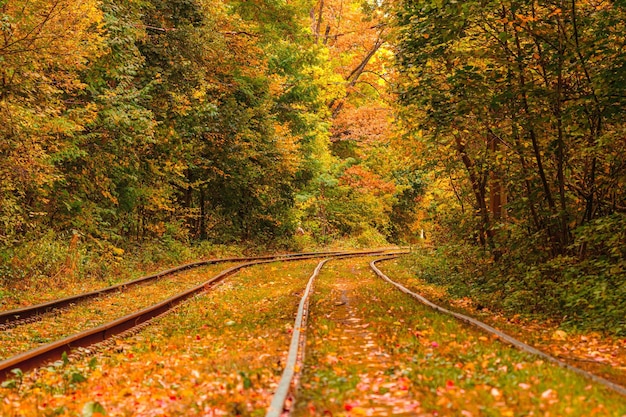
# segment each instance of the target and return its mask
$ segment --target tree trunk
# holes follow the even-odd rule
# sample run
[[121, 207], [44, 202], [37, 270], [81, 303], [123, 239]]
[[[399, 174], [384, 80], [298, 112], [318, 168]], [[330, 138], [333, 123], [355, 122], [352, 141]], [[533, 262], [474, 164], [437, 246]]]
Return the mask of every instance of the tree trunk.
[[492, 251], [495, 247], [493, 240], [493, 232], [491, 229], [489, 213], [486, 202], [486, 193], [484, 185], [479, 179], [473, 162], [467, 153], [466, 147], [461, 139], [458, 135], [455, 135], [455, 142], [457, 150], [468, 173], [473, 192], [475, 197], [478, 213], [480, 217], [479, 228], [479, 239], [483, 247], [488, 246]]

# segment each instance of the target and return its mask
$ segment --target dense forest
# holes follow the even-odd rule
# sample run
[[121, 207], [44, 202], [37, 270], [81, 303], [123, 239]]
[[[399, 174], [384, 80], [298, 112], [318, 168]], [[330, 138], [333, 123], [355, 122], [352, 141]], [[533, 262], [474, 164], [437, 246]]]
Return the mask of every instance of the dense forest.
[[313, 247], [341, 240], [360, 246], [418, 242], [426, 231], [417, 269], [423, 277], [448, 285], [451, 295], [472, 297], [491, 306], [520, 312], [548, 314], [604, 330], [626, 333], [626, 125], [624, 115], [626, 80], [625, 24], [626, 2], [605, 0], [500, 1], [408, 0], [129, 0], [0, 0], [0, 279], [5, 286], [25, 278], [58, 274], [62, 268], [100, 274], [126, 252], [197, 243]]
[[[626, 57], [623, 32], [626, 19], [626, 4], [619, 1], [403, 1], [398, 8], [398, 46], [400, 114], [410, 138], [420, 143], [420, 150], [435, 184], [430, 213], [438, 238], [450, 246], [438, 246], [447, 261], [448, 279], [460, 291], [516, 311], [547, 312], [571, 320], [586, 319], [598, 328], [626, 332], [626, 177], [624, 105], [626, 101]], [[443, 270], [431, 270], [441, 278]]]
[[323, 244], [349, 235], [366, 244], [397, 236], [412, 222], [412, 202], [421, 184], [407, 179], [417, 168], [395, 156], [389, 145], [391, 112], [386, 77], [392, 66], [392, 54], [383, 50], [388, 34], [381, 5], [331, 0], [315, 5], [308, 1], [206, 1], [202, 0], [144, 1], [2, 1], [1, 5], [0, 68], [0, 151], [4, 162], [0, 168], [0, 235], [6, 280], [30, 263], [18, 260], [43, 251], [58, 252], [60, 261], [70, 244], [107, 257], [149, 242], [209, 242], [270, 245], [277, 247]]
[[[385, 125], [390, 113], [379, 96], [380, 82], [363, 73], [377, 67], [384, 71], [385, 61], [375, 63], [374, 55], [384, 42], [384, 29], [379, 29], [377, 6], [365, 11], [355, 2], [321, 4], [311, 19], [309, 2], [190, 1], [96, 2], [61, 0], [50, 2], [2, 2], [2, 157], [2, 204], [0, 237], [7, 244], [19, 243], [48, 231], [62, 232], [73, 229], [99, 240], [139, 240], [167, 234], [196, 239], [275, 239], [292, 235], [297, 223], [324, 236], [359, 233], [371, 227], [388, 236], [391, 211], [401, 192], [388, 167], [375, 166], [392, 157], [385, 150]], [[351, 132], [355, 106], [361, 113], [381, 111], [369, 131]], [[378, 148], [376, 160], [366, 161], [373, 148]], [[360, 184], [359, 196], [352, 195]]]

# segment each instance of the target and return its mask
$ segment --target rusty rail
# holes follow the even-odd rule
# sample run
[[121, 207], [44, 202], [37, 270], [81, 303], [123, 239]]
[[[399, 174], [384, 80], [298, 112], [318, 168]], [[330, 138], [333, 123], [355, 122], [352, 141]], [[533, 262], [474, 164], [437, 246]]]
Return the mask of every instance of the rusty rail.
[[414, 298], [421, 303], [437, 311], [451, 316], [462, 322], [476, 327], [490, 334], [498, 337], [502, 342], [507, 343], [518, 349], [541, 358], [580, 375], [604, 386], [622, 395], [626, 396], [626, 388], [607, 379], [574, 366], [554, 357], [507, 334], [474, 318], [446, 309], [438, 305], [433, 303], [424, 297], [410, 290], [401, 284], [392, 280], [379, 269], [375, 264], [396, 258], [393, 256], [387, 256], [373, 261], [369, 264], [375, 274], [385, 281], [393, 285], [399, 290], [408, 295]]
[[56, 310], [61, 309], [80, 302], [103, 295], [117, 291], [122, 291], [129, 287], [148, 282], [154, 280], [186, 270], [208, 265], [231, 262], [247, 262], [261, 260], [281, 259], [300, 256], [325, 256], [340, 252], [337, 251], [331, 251], [327, 252], [314, 252], [291, 254], [284, 254], [250, 257], [211, 259], [193, 262], [179, 266], [123, 283], [92, 291], [22, 308], [3, 311], [0, 312], [0, 330], [13, 326], [6, 326], [16, 322], [29, 322], [31, 318]]
[[156, 304], [97, 327], [81, 332], [9, 358], [0, 362], [0, 381], [7, 379], [11, 374], [12, 369], [18, 368], [25, 372], [31, 370], [51, 361], [60, 359], [64, 351], [70, 353], [73, 349], [89, 346], [103, 341], [115, 335], [119, 334], [143, 323], [170, 310], [177, 305], [205, 290], [209, 289], [218, 282], [244, 268], [256, 265], [277, 262], [286, 262], [313, 259], [328, 256], [332, 258], [344, 258], [362, 256], [375, 256], [382, 255], [389, 249], [355, 252], [338, 252], [321, 254], [317, 253], [313, 254], [295, 255], [283, 258], [263, 259], [244, 263], [227, 269], [205, 282]]

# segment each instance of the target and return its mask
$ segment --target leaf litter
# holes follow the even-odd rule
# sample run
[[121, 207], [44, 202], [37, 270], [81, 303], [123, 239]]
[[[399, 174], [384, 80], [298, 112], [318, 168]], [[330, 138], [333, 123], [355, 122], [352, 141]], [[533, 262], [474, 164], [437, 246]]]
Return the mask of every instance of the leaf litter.
[[469, 297], [455, 298], [449, 296], [444, 287], [428, 283], [418, 278], [413, 263], [407, 258], [383, 263], [383, 269], [396, 277], [398, 282], [417, 292], [422, 294], [434, 302], [464, 314], [475, 317], [492, 326], [513, 336], [523, 342], [539, 349], [570, 364], [608, 379], [626, 387], [626, 339], [597, 332], [588, 332], [572, 329], [561, 329], [559, 321], [547, 319], [532, 319], [515, 314], [492, 311], [482, 306], [477, 306]]
[[541, 416], [626, 416], [626, 402], [624, 398], [595, 385], [577, 375], [512, 348], [451, 318], [428, 309], [373, 275], [366, 262], [350, 260], [334, 263], [322, 273], [317, 283], [309, 320], [307, 354], [300, 392], [296, 401], [296, 416], [313, 415], [356, 416], [362, 415], [467, 416], [499, 415], [504, 416], [532, 415]]
[[[44, 415], [79, 415], [85, 404], [97, 403], [111, 416], [183, 416], [264, 415], [282, 371], [301, 291], [318, 260], [294, 263], [275, 263], [246, 269], [228, 278], [215, 289], [194, 298], [132, 337], [117, 340], [114, 346], [104, 349], [94, 356], [42, 369], [26, 376], [18, 388], [0, 390], [0, 415], [9, 417]], [[68, 374], [80, 374], [85, 379], [81, 382], [68, 383]]]
[[[470, 416], [496, 415], [579, 416], [626, 416], [625, 399], [597, 387], [582, 378], [504, 345], [451, 319], [428, 310], [372, 275], [365, 260], [332, 261], [320, 276], [312, 301], [309, 323], [306, 359], [301, 388], [296, 398], [296, 415], [359, 416], [363, 415]], [[94, 356], [76, 360], [66, 359], [36, 372], [15, 378], [14, 385], [0, 390], [0, 416], [84, 415], [85, 410], [93, 415], [128, 416], [216, 416], [225, 415], [264, 416], [283, 368], [298, 302], [306, 281], [317, 261], [294, 264], [273, 264], [251, 268], [229, 278], [215, 290], [197, 297], [134, 336], [122, 339]]]
[[9, 357], [84, 330], [92, 328], [164, 300], [188, 288], [206, 281], [223, 269], [228, 268], [228, 264], [208, 266], [181, 272], [152, 281], [98, 297], [61, 310], [57, 313], [43, 315], [42, 319], [0, 332], [0, 359], [5, 359]]

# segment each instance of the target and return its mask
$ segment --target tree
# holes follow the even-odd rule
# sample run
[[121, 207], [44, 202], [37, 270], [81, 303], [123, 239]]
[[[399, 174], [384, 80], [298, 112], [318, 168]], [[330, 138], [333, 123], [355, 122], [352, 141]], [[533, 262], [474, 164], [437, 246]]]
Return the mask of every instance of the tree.
[[88, 62], [100, 53], [102, 38], [98, 28], [102, 20], [102, 14], [96, 1], [55, 0], [51, 1], [18, 1], [0, 1], [0, 152], [3, 162], [0, 171], [0, 239], [8, 243], [23, 234], [36, 229], [42, 216], [45, 216], [46, 203], [52, 196], [50, 192], [51, 186], [60, 176], [54, 165], [54, 159], [65, 152], [71, 152], [71, 138], [94, 116], [90, 108], [71, 110], [72, 102], [85, 86], [78, 73], [87, 66]]
[[[465, 167], [466, 183], [474, 194], [473, 205], [480, 219], [477, 223], [480, 240], [494, 250], [495, 223], [523, 224], [531, 234], [541, 233], [551, 254], [565, 253], [571, 243], [573, 227], [591, 220], [602, 213], [609, 214], [616, 209], [602, 189], [620, 190], [622, 186], [601, 178], [600, 172], [612, 172], [620, 177], [622, 170], [601, 144], [608, 141], [620, 147], [613, 139], [612, 129], [621, 129], [616, 120], [619, 91], [605, 88], [620, 71], [623, 61], [614, 31], [607, 37], [600, 35], [600, 28], [607, 29], [602, 22], [616, 19], [624, 13], [620, 5], [593, 5], [585, 1], [515, 2], [422, 2], [404, 1], [399, 10], [399, 24], [403, 27], [398, 51], [403, 77], [402, 101], [415, 110], [413, 117], [424, 130], [424, 138], [433, 144], [430, 149], [443, 161], [453, 158]], [[502, 195], [506, 195], [506, 208], [502, 209]], [[502, 218], [504, 209], [508, 220]]]

